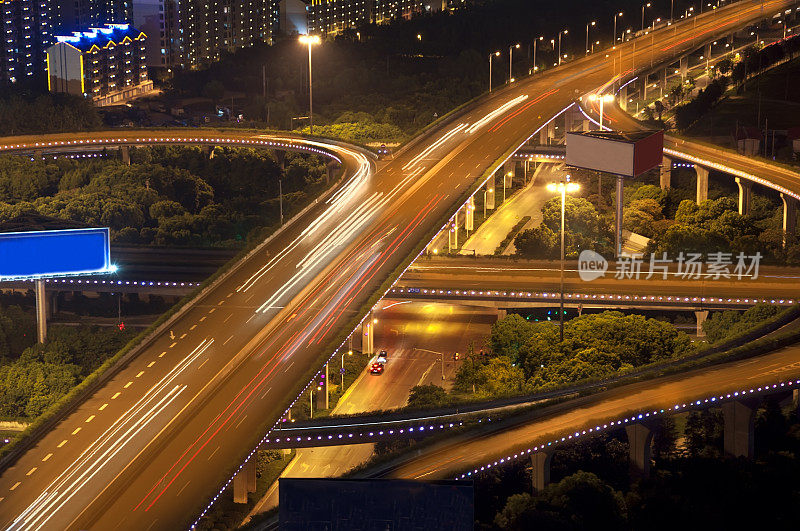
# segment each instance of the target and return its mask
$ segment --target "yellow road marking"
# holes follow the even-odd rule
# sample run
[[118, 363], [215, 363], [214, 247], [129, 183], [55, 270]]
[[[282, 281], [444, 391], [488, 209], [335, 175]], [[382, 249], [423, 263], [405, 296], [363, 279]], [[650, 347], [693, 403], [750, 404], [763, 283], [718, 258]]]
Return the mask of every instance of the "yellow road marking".
[[52, 453], [48, 453], [42, 460], [42, 462], [45, 462], [51, 458], [53, 454]]
[[158, 357], [160, 358], [163, 357], [166, 353], [166, 351], [162, 352]]
[[14, 490], [22, 483], [20, 482], [16, 482], [9, 490], [13, 491]]
[[81, 431], [82, 428], [80, 427], [76, 428], [72, 433], [72, 435], [76, 435], [79, 431]]
[[112, 400], [117, 398], [117, 397], [121, 395], [121, 392], [118, 392], [114, 394], [111, 399], [112, 399]]
[[61, 448], [63, 446], [67, 443], [67, 440], [63, 440], [62, 442], [57, 445], [57, 448]]
[[186, 337], [187, 335], [187, 333], [185, 333], [181, 335], [179, 339], [182, 339]]
[[88, 417], [85, 422], [88, 423], [92, 421], [95, 417], [95, 415], [92, 415]]
[[194, 330], [197, 326], [197, 324], [195, 324], [191, 326], [190, 329], [190, 330]]
[[155, 363], [155, 361], [150, 362], [147, 366], [147, 368], [151, 368]]
[[168, 347], [170, 348], [172, 348], [178, 343], [174, 342]]
[[37, 467], [34, 467], [26, 473], [26, 476], [29, 476], [34, 473], [37, 469]]
[[206, 320], [207, 316], [203, 316], [200, 320], [200, 322], [202, 322]]
[[134, 382], [130, 381], [122, 387], [125, 389], [127, 389], [131, 384], [132, 386], [132, 383]]
[[211, 308], [208, 313], [210, 314], [214, 312], [217, 309], [215, 308]]
[[99, 409], [101, 411], [105, 409], [108, 405], [108, 403], [104, 403]]

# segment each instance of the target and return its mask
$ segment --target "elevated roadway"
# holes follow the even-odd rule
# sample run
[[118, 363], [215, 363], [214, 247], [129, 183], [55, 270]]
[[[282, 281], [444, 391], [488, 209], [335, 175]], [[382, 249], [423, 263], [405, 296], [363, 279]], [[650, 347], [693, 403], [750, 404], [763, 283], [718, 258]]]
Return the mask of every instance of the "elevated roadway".
[[[656, 61], [679, 55], [696, 39], [720, 35], [791, 3], [743, 1], [652, 33], [650, 48], [632, 41], [618, 47], [615, 63], [599, 53], [523, 81], [480, 100], [426, 132], [370, 175], [366, 156], [349, 147], [332, 148], [349, 170], [344, 182], [326, 199], [313, 206], [207, 291], [155, 336], [136, 358], [0, 475], [0, 522], [10, 529], [162, 529], [192, 523], [192, 515], [204, 514], [239, 463], [250, 455], [265, 433], [296, 398], [315, 371], [385, 290], [384, 283], [407, 264], [471, 193], [482, 176], [490, 175], [525, 141], [572, 100], [620, 75], [649, 59]], [[142, 143], [145, 134], [113, 132], [121, 145]], [[93, 134], [76, 137], [91, 142]]]

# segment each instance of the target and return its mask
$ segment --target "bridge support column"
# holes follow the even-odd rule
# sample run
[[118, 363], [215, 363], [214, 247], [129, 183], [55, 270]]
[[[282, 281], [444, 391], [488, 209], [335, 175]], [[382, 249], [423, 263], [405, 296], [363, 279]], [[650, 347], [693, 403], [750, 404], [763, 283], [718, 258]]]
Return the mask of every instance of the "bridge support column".
[[128, 145], [123, 145], [118, 148], [119, 155], [123, 163], [129, 165], [131, 164], [130, 155], [130, 150]]
[[709, 43], [705, 45], [704, 50], [704, 58], [708, 60], [709, 62], [711, 59], [711, 55], [712, 45], [713, 44]]
[[623, 111], [627, 111], [628, 95], [627, 96], [628, 88], [629, 87], [625, 86], [619, 90], [618, 97], [618, 103], [620, 107]]
[[503, 319], [506, 317], [507, 317], [508, 311], [507, 309], [503, 309], [501, 308], [497, 310], [498, 314], [498, 320]]
[[474, 200], [474, 196], [470, 196], [469, 200], [466, 206], [465, 215], [465, 228], [468, 237], [470, 232], [474, 230], [474, 213], [475, 207]]
[[660, 188], [663, 190], [669, 189], [671, 186], [672, 159], [664, 156], [662, 159], [662, 165], [660, 171]]
[[647, 98], [648, 82], [648, 77], [650, 77], [646, 74], [642, 76], [642, 90], [641, 94], [642, 104], [644, 106], [644, 102]]
[[750, 213], [751, 205], [752, 185], [752, 181], [738, 177], [734, 178], [739, 190], [738, 207], [738, 211], [740, 215], [746, 215]]
[[47, 333], [47, 301], [45, 289], [45, 282], [42, 278], [35, 280], [35, 300], [37, 320], [37, 337], [39, 343], [43, 343], [46, 341]]
[[486, 184], [485, 199], [485, 210], [495, 210], [495, 176], [493, 175], [489, 179]]
[[451, 252], [458, 249], [458, 222], [459, 212], [457, 211], [450, 226], [448, 233], [448, 251]]
[[636, 423], [625, 426], [629, 444], [629, 461], [631, 476], [635, 479], [645, 478], [649, 476], [651, 464], [651, 446], [653, 433], [649, 426], [642, 423]]
[[797, 200], [791, 197], [781, 193], [781, 197], [783, 202], [783, 243], [785, 247], [788, 240], [795, 235], [796, 231], [797, 207]]
[[547, 145], [548, 143], [548, 138], [547, 134], [548, 126], [547, 124], [540, 129], [539, 134], [539, 144], [542, 145]]
[[275, 158], [281, 170], [285, 170], [285, 162], [286, 152], [282, 150], [275, 150], [274, 152]]
[[340, 168], [338, 164], [334, 161], [330, 161], [326, 166], [326, 184], [330, 184], [331, 180], [335, 179], [336, 176]]
[[697, 179], [696, 180], [696, 202], [698, 205], [708, 199], [708, 179], [709, 171], [701, 166], [695, 165], [694, 167]]
[[234, 503], [248, 503], [248, 493], [256, 491], [256, 459], [254, 455], [239, 471], [234, 478], [233, 487], [233, 493]]
[[616, 179], [616, 205], [615, 228], [615, 244], [616, 256], [619, 257], [622, 252], [623, 239], [622, 235], [623, 211], [623, 177], [617, 174]]
[[371, 356], [373, 354], [374, 332], [373, 314], [370, 312], [362, 324], [362, 352], [366, 353]]
[[531, 455], [532, 475], [532, 489], [534, 493], [541, 492], [550, 482], [550, 466], [553, 452], [550, 450], [542, 450]]
[[680, 59], [679, 64], [679, 69], [681, 77], [681, 81], [684, 82], [688, 74], [688, 56]]
[[752, 458], [754, 451], [754, 418], [758, 401], [754, 399], [747, 400], [737, 400], [725, 403], [722, 406], [724, 421], [724, 452], [735, 457], [743, 457]]
[[697, 321], [696, 334], [698, 338], [706, 337], [706, 333], [703, 329], [703, 323], [707, 320], [709, 313], [706, 309], [701, 311], [695, 311], [696, 321]]

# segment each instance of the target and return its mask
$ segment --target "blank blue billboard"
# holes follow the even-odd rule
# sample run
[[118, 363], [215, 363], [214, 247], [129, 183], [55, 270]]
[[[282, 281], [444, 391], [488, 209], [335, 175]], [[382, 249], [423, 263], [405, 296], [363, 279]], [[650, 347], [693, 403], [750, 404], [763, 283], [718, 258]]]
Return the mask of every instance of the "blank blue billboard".
[[110, 260], [110, 234], [108, 228], [91, 228], [87, 229], [77, 229], [0, 233], [0, 280], [7, 280], [107, 273], [115, 271]]

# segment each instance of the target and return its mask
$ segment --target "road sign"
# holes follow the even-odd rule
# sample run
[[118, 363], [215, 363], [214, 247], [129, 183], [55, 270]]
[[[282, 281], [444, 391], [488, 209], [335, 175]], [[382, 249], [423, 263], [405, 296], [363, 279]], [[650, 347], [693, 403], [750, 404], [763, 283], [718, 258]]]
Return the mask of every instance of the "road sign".
[[35, 279], [54, 277], [108, 273], [116, 271], [110, 260], [110, 241], [108, 228], [55, 230], [0, 233], [0, 280]]

